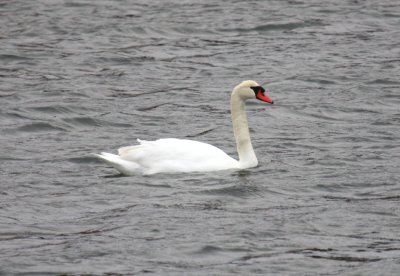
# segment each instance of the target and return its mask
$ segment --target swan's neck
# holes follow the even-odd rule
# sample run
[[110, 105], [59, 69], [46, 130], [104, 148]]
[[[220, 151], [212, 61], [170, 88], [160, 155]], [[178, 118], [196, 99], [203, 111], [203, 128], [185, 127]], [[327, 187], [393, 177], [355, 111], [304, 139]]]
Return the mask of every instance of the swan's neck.
[[247, 118], [245, 110], [245, 100], [241, 98], [238, 92], [234, 90], [231, 95], [231, 112], [234, 134], [236, 142], [237, 150], [239, 158], [239, 166], [242, 168], [248, 168], [257, 166], [258, 162], [257, 158], [253, 149], [250, 137], [248, 125]]

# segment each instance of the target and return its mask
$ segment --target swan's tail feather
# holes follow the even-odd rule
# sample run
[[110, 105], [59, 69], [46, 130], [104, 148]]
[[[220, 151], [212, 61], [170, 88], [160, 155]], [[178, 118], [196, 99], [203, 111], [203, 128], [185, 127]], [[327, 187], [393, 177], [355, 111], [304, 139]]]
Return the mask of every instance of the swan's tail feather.
[[133, 172], [138, 172], [139, 174], [139, 168], [140, 168], [136, 163], [122, 159], [120, 156], [104, 152], [100, 153], [102, 154], [93, 154], [97, 157], [102, 160], [106, 163], [113, 167], [120, 172], [125, 175], [131, 175], [135, 173]]

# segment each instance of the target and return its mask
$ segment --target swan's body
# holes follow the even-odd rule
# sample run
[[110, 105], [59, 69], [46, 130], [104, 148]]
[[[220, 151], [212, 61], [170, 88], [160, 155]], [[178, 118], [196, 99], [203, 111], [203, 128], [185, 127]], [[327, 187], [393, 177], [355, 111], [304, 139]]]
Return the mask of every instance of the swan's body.
[[119, 155], [115, 155], [106, 153], [98, 156], [103, 159], [109, 164], [125, 175], [138, 174], [151, 174], [163, 172], [194, 172], [221, 170], [229, 168], [239, 168], [239, 162], [229, 156], [224, 152], [218, 148], [206, 143], [190, 140], [169, 138], [153, 141], [143, 141], [139, 140], [139, 145], [120, 148], [118, 151]]
[[234, 159], [218, 148], [206, 143], [190, 140], [170, 138], [153, 141], [143, 141], [139, 140], [139, 145], [120, 148], [117, 155], [103, 152], [97, 156], [116, 169], [121, 173], [126, 175], [164, 173], [195, 172], [216, 171], [230, 169], [244, 169], [257, 166], [258, 162], [251, 143], [245, 109], [245, 100], [255, 98], [259, 99], [266, 102], [273, 103], [273, 101], [265, 94], [265, 90], [254, 81], [244, 81], [233, 89], [231, 96], [231, 110], [232, 120], [239, 158], [239, 161]]

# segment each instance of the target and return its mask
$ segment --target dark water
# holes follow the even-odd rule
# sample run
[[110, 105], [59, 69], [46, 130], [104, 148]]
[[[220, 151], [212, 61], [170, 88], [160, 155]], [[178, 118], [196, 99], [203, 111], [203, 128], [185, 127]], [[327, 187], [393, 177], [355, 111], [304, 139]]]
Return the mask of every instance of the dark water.
[[[132, 1], [0, 1], [0, 165], [0, 274], [80, 274], [231, 275], [398, 275], [400, 267], [400, 4], [396, 1]], [[91, 153], [103, 151], [115, 152], [118, 147], [135, 144], [137, 138], [150, 140], [163, 137], [189, 138], [211, 143], [236, 156], [229, 114], [229, 93], [234, 86], [244, 79], [253, 79], [265, 85], [276, 104], [270, 107], [254, 101], [247, 106], [253, 142], [260, 164], [257, 168], [243, 171], [125, 177], [118, 176], [113, 169], [91, 157]]]

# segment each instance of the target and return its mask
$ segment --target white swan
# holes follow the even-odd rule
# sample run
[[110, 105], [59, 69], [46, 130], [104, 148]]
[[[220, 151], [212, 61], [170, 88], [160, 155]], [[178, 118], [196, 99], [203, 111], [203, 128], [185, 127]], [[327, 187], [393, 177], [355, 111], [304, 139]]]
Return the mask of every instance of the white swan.
[[245, 111], [245, 101], [248, 99], [258, 99], [265, 102], [273, 104], [272, 99], [267, 96], [264, 89], [254, 81], [248, 80], [241, 83], [234, 88], [231, 95], [231, 114], [239, 161], [232, 158], [220, 149], [216, 147], [206, 143], [191, 140], [170, 138], [153, 141], [142, 141], [138, 139], [139, 145], [125, 147], [118, 149], [118, 155], [107, 153], [96, 154], [96, 156], [103, 160], [124, 175], [130, 175], [141, 174], [146, 175], [158, 173], [197, 172], [213, 171], [229, 169], [244, 169], [257, 166], [258, 162], [251, 143], [248, 126], [247, 117]]

